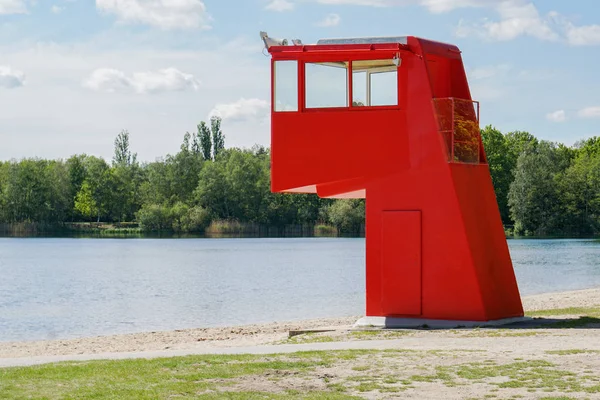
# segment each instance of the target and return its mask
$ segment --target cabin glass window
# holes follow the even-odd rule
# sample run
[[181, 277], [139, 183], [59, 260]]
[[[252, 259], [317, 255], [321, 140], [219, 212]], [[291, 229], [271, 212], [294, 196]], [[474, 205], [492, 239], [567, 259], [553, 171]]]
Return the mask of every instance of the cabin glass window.
[[274, 68], [275, 79], [274, 80], [274, 110], [279, 112], [286, 111], [298, 111], [298, 61], [276, 61]]
[[306, 108], [317, 108], [348, 107], [348, 62], [326, 62], [324, 63], [305, 63], [305, 98]]
[[353, 71], [353, 106], [367, 106], [367, 73], [364, 71]]
[[357, 107], [362, 106], [393, 106], [398, 105], [398, 69], [391, 59], [384, 59], [380, 60], [353, 61], [352, 65], [353, 77], [353, 106]]

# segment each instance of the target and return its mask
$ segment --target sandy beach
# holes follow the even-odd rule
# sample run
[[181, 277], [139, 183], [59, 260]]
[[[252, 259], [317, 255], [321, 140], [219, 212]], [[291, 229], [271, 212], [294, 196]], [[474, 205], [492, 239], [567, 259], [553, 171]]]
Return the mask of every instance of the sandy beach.
[[[127, 352], [142, 352], [171, 350], [176, 351], [188, 350], [198, 352], [218, 348], [229, 348], [257, 346], [284, 343], [288, 338], [289, 331], [325, 328], [331, 328], [337, 331], [322, 334], [337, 340], [360, 340], [347, 335], [349, 329], [360, 316], [289, 322], [284, 322], [223, 328], [208, 328], [190, 329], [161, 332], [150, 332], [120, 335], [63, 340], [20, 342], [0, 342], [0, 358], [6, 359], [13, 358], [114, 353]], [[600, 306], [600, 288], [568, 292], [544, 294], [523, 297], [523, 302], [526, 312], [573, 307], [587, 307]], [[457, 338], [457, 333], [448, 331], [409, 331], [406, 336], [417, 338], [426, 338], [433, 349], [439, 341], [449, 338]], [[569, 334], [582, 335], [600, 343], [600, 330], [573, 331]], [[543, 339], [552, 348], [552, 341], [560, 342], [561, 337], [558, 330], [548, 330]], [[460, 335], [468, 335], [470, 331], [466, 331]], [[546, 330], [536, 330], [541, 334]]]
[[[144, 393], [152, 386], [153, 398], [169, 398], [187, 393], [195, 398], [223, 398], [234, 392], [245, 398], [306, 398], [304, 394], [323, 399], [446, 399], [451, 400], [496, 398], [500, 399], [553, 400], [600, 398], [600, 288], [587, 290], [529, 296], [523, 299], [525, 310], [532, 318], [518, 327], [429, 330], [362, 330], [350, 329], [359, 316], [294, 322], [281, 322], [225, 328], [195, 329], [52, 341], [0, 343], [0, 390], [10, 398], [26, 398], [42, 395], [46, 398], [77, 398], [87, 389], [101, 397], [107, 393], [121, 393], [123, 399], [133, 392]], [[290, 330], [326, 329], [289, 337]], [[135, 374], [122, 374], [127, 370], [135, 370]]]

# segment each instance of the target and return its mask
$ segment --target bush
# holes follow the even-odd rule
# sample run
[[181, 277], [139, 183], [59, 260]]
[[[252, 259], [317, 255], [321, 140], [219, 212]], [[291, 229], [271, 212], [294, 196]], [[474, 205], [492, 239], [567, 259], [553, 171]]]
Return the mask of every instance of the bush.
[[169, 211], [170, 222], [170, 226], [171, 230], [177, 233], [185, 232], [183, 225], [184, 225], [184, 221], [189, 211], [189, 207], [185, 204], [181, 202], [177, 202]]
[[170, 215], [170, 210], [165, 206], [153, 204], [145, 205], [136, 213], [136, 218], [139, 223], [142, 230], [145, 231], [157, 231], [172, 230], [172, 223]]
[[336, 228], [334, 226], [323, 224], [319, 224], [314, 227], [314, 235], [317, 236], [337, 236], [338, 232]]
[[253, 223], [244, 222], [244, 223], [237, 220], [213, 220], [210, 224], [206, 230], [207, 233], [213, 235], [228, 235], [251, 234], [258, 234], [260, 231], [260, 225]]
[[349, 233], [356, 233], [360, 232], [362, 226], [365, 222], [365, 204], [364, 200], [358, 199], [354, 199], [350, 200], [338, 200], [328, 207], [327, 212], [328, 221], [335, 226], [340, 232]]
[[137, 213], [136, 217], [143, 231], [172, 231], [178, 233], [183, 233], [200, 232], [204, 231], [211, 221], [210, 213], [205, 209], [199, 206], [191, 207], [179, 202], [171, 207], [153, 204], [143, 206], [141, 210]]
[[210, 214], [208, 210], [199, 206], [194, 206], [196, 207], [189, 208], [187, 212], [184, 216], [180, 221], [180, 228], [182, 232], [200, 232], [204, 231], [210, 224], [212, 219]]

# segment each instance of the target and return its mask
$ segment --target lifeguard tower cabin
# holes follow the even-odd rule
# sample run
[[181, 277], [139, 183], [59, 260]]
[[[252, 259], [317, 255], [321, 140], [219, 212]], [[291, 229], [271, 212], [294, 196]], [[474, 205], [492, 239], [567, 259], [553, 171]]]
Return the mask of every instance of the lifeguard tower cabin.
[[479, 130], [479, 104], [472, 100], [460, 51], [456, 46], [413, 37], [394, 37], [321, 40], [315, 45], [273, 40], [264, 31], [261, 36], [272, 58], [272, 191], [283, 193], [314, 193], [327, 198], [366, 198], [366, 316], [357, 324], [381, 326], [408, 326], [412, 323], [434, 325], [477, 323], [505, 323], [523, 316], [522, 305]]

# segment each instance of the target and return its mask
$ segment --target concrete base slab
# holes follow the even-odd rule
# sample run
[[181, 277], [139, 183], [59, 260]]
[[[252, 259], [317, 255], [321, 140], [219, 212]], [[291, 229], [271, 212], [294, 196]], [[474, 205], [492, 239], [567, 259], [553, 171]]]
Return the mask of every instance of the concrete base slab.
[[399, 329], [403, 328], [408, 329], [424, 328], [433, 329], [447, 329], [464, 328], [487, 327], [496, 327], [522, 323], [533, 319], [529, 317], [519, 317], [496, 320], [488, 321], [464, 321], [409, 318], [381, 317], [371, 317], [367, 316], [360, 319], [354, 324], [354, 328], [360, 328]]

